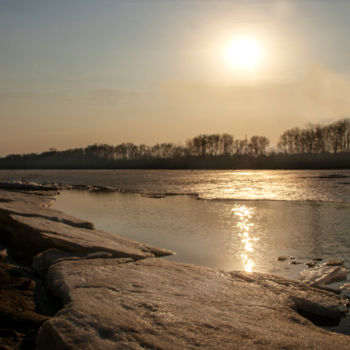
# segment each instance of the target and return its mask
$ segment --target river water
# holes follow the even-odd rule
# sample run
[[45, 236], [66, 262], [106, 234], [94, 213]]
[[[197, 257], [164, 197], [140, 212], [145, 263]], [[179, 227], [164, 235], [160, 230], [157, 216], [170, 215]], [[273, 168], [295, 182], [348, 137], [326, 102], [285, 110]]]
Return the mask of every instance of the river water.
[[[25, 170], [21, 171], [0, 171], [0, 181], [26, 179], [40, 183], [49, 182], [117, 187], [118, 192], [108, 193], [81, 191], [63, 191], [58, 197], [53, 207], [94, 223], [97, 228], [107, 230], [139, 241], [174, 250], [177, 254], [169, 259], [227, 270], [241, 270], [271, 273], [296, 278], [300, 270], [307, 268], [305, 263], [315, 258], [337, 258], [344, 259], [346, 267], [350, 268], [350, 171], [224, 171], [106, 170]], [[277, 261], [277, 257], [282, 255], [293, 256], [298, 264], [290, 264], [293, 260], [282, 262]]]

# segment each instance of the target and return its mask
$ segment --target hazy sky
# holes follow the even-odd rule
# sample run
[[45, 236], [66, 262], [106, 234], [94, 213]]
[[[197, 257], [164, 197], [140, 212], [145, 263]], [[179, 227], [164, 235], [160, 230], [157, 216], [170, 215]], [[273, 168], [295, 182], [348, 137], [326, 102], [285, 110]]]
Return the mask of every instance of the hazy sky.
[[[108, 0], [0, 0], [0, 156], [12, 153], [37, 152], [53, 147], [60, 149], [83, 146], [96, 142], [114, 144], [126, 141], [150, 144], [166, 141], [179, 143], [200, 133], [230, 133], [238, 137], [251, 136], [255, 134], [265, 135], [275, 142], [283, 131], [293, 126], [304, 126], [308, 123], [324, 123], [350, 116], [350, 0]], [[226, 54], [236, 38], [253, 40], [258, 46], [259, 54], [253, 67], [240, 67]]]

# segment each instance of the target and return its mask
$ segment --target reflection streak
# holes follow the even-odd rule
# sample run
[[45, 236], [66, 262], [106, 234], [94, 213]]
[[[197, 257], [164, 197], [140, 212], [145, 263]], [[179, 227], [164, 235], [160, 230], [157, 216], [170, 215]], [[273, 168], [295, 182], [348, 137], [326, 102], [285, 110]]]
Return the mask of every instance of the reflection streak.
[[254, 226], [254, 223], [251, 222], [255, 209], [253, 208], [249, 208], [244, 205], [235, 205], [232, 209], [233, 214], [236, 216], [239, 221], [236, 225], [238, 227], [239, 231], [238, 235], [241, 237], [241, 241], [243, 245], [243, 252], [241, 255], [243, 265], [246, 272], [251, 272], [255, 264], [250, 254], [254, 252], [253, 243], [259, 239], [255, 237], [251, 237], [251, 230]]

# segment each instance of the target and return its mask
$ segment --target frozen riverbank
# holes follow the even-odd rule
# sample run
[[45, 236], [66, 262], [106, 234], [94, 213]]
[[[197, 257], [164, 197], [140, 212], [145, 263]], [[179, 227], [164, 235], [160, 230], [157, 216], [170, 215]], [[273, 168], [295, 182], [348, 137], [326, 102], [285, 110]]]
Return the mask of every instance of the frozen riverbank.
[[224, 272], [213, 269], [167, 261], [157, 258], [172, 252], [119, 237], [103, 231], [94, 230], [93, 225], [47, 207], [53, 199], [54, 192], [38, 190], [32, 191], [0, 191], [0, 223], [1, 239], [8, 248], [11, 256], [31, 268], [34, 274], [43, 278], [45, 287], [61, 304], [58, 311], [44, 322], [38, 333], [36, 345], [37, 349], [188, 349], [197, 348], [278, 349], [282, 348], [305, 349], [350, 349], [348, 336], [327, 331], [313, 324], [308, 318], [322, 322], [339, 320], [345, 308], [345, 302], [335, 294], [294, 281], [270, 275], [241, 272]]

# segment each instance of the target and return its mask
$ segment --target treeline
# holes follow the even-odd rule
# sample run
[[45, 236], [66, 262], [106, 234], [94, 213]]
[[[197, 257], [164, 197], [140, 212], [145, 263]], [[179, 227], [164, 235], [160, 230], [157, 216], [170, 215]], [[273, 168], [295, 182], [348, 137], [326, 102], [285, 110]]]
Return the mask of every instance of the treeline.
[[320, 126], [318, 125], [303, 129], [295, 128], [285, 131], [280, 137], [278, 144], [279, 151], [286, 154], [310, 154], [335, 153], [350, 152], [350, 119], [343, 119], [325, 126]]
[[82, 148], [70, 149], [62, 151], [58, 151], [54, 149], [38, 154], [33, 153], [21, 155], [16, 154], [5, 157], [1, 161], [7, 160], [12, 161], [31, 160], [38, 157], [44, 159], [59, 159], [63, 158], [96, 160], [98, 159], [108, 161], [125, 161], [145, 159], [170, 159], [192, 157], [201, 157], [208, 158], [224, 156], [239, 156], [256, 157], [266, 155], [269, 144], [269, 140], [263, 136], [254, 136], [249, 139], [239, 140], [228, 134], [213, 134], [209, 135], [200, 135], [191, 139], [187, 140], [185, 146], [168, 143], [158, 143], [152, 146], [148, 146], [144, 144], [138, 145], [129, 142], [119, 144], [115, 146], [106, 144], [95, 144]]
[[218, 134], [200, 135], [186, 141], [185, 145], [177, 145], [173, 143], [158, 143], [152, 146], [143, 144], [139, 145], [129, 142], [116, 145], [96, 144], [81, 148], [58, 151], [54, 149], [38, 154], [9, 155], [0, 159], [0, 169], [38, 169], [42, 168], [53, 169], [92, 169], [96, 168], [107, 169], [137, 168], [194, 169], [204, 168], [221, 169], [236, 169], [243, 168], [260, 169], [264, 168], [269, 169], [282, 168], [286, 169], [345, 168], [350, 168], [350, 119], [345, 119], [325, 126], [311, 126], [305, 129], [295, 128], [288, 130], [282, 134], [277, 146], [277, 150], [271, 148], [269, 139], [264, 136], [255, 135], [250, 138], [235, 139], [233, 135], [225, 134]]

